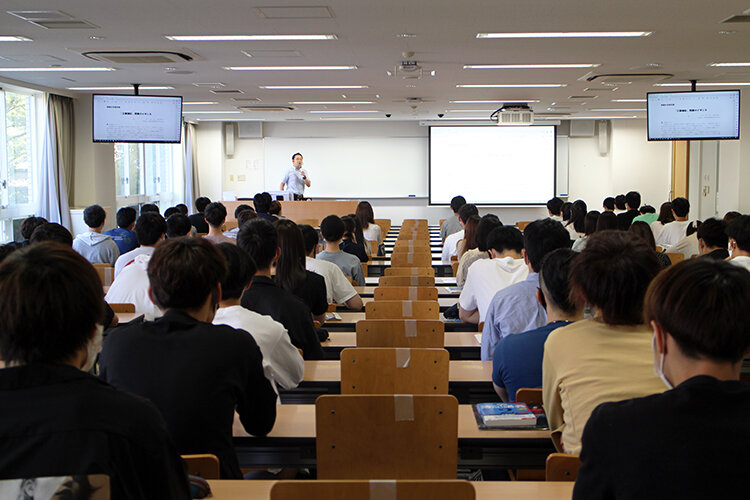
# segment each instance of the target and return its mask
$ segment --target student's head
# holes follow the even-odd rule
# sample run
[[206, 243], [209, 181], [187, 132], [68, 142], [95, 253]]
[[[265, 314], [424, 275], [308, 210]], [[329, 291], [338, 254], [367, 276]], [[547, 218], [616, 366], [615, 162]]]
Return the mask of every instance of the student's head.
[[15, 252], [0, 265], [0, 294], [3, 298], [3, 306], [0, 311], [0, 356], [6, 364], [17, 363], [21, 364], [40, 363], [69, 363], [91, 340], [104, 317], [104, 306], [102, 285], [97, 273], [89, 262], [69, 247], [55, 242], [44, 242], [35, 244]]
[[452, 211], [456, 214], [458, 214], [459, 210], [462, 206], [466, 204], [466, 200], [463, 196], [459, 195], [452, 198], [450, 204]]
[[166, 221], [166, 234], [167, 238], [175, 238], [187, 236], [191, 233], [192, 227], [190, 220], [186, 215], [180, 213], [170, 216]]
[[104, 224], [106, 217], [106, 213], [102, 207], [98, 205], [92, 205], [85, 208], [83, 214], [85, 223], [89, 228], [94, 229], [100, 229]]
[[690, 222], [686, 228], [686, 236], [690, 236], [698, 231], [699, 227], [703, 224], [700, 220], [695, 220]]
[[175, 207], [171, 207], [167, 209], [166, 209], [164, 213], [164, 217], [165, 219], [170, 217], [170, 216], [181, 212]]
[[354, 226], [354, 230], [353, 233], [355, 241], [363, 245], [366, 245], [365, 239], [361, 223], [355, 214], [348, 214], [347, 216], [351, 221]]
[[639, 209], [639, 213], [643, 215], [644, 214], [654, 214], [656, 213], [656, 209], [652, 206], [647, 204], [642, 206]]
[[270, 202], [271, 200], [266, 197], [264, 193], [258, 193], [253, 197], [254, 205], [255, 209], [257, 213], [268, 213], [270, 206]]
[[147, 213], [149, 212], [160, 213], [159, 207], [155, 204], [148, 203], [141, 206], [141, 214]]
[[570, 235], [560, 222], [548, 218], [532, 222], [525, 229], [523, 234], [525, 254], [531, 267], [534, 272], [538, 272], [542, 260], [546, 254], [558, 248], [570, 248], [571, 244]]
[[641, 201], [641, 196], [639, 192], [635, 191], [629, 191], [625, 196], [625, 200], [628, 210], [636, 210], [639, 208]]
[[617, 217], [614, 212], [606, 211], [602, 212], [597, 220], [596, 232], [607, 230], [616, 230], [618, 227]]
[[733, 251], [737, 248], [742, 251], [750, 252], [750, 215], [741, 215], [728, 223], [725, 231], [729, 239], [729, 244]]
[[17, 248], [15, 245], [11, 244], [2, 244], [4, 245], [0, 245], [0, 263], [5, 260], [8, 256], [14, 252]]
[[587, 236], [596, 232], [597, 223], [600, 216], [600, 211], [592, 210], [587, 213], [584, 219], [584, 232]]
[[615, 207], [619, 210], [626, 210], [626, 198], [624, 194], [620, 194], [615, 197]]
[[660, 205], [659, 214], [657, 219], [660, 223], [665, 224], [674, 221], [674, 216], [672, 212], [672, 202], [665, 202]]
[[238, 204], [234, 211], [234, 215], [235, 219], [237, 219], [240, 212], [244, 211], [249, 209], [254, 211], [253, 207], [247, 204]]
[[585, 229], [585, 219], [587, 211], [587, 207], [586, 203], [582, 200], [576, 200], [571, 207], [570, 218], [570, 222], [578, 233], [584, 233]]
[[277, 200], [273, 200], [269, 205], [269, 208], [268, 213], [272, 215], [279, 216], [280, 216], [282, 211], [282, 207], [281, 203]]
[[167, 226], [163, 217], [157, 213], [147, 212], [149, 213], [142, 214], [138, 219], [135, 226], [135, 231], [140, 246], [151, 246], [156, 244], [164, 235], [167, 231]]
[[700, 249], [704, 249], [710, 252], [715, 249], [726, 249], [728, 245], [728, 238], [726, 232], [726, 223], [722, 220], [714, 218], [709, 218], [700, 225], [697, 231], [697, 238], [703, 242]]
[[334, 243], [342, 239], [345, 231], [345, 226], [341, 218], [336, 215], [329, 215], [322, 220], [320, 226], [320, 230], [323, 237], [327, 242]]
[[540, 287], [546, 303], [546, 308], [552, 307], [567, 315], [574, 315], [579, 309], [578, 305], [570, 299], [570, 290], [569, 271], [572, 263], [578, 254], [570, 249], [564, 248], [559, 248], [546, 255], [542, 261], [539, 276]]
[[561, 216], [561, 212], [564, 201], [558, 197], [554, 197], [547, 202], [546, 206], [551, 216]]
[[375, 222], [373, 209], [371, 205], [368, 201], [362, 201], [357, 205], [356, 212], [356, 216], [359, 220], [362, 227], [366, 229], [370, 224]]
[[234, 244], [230, 243], [221, 243], [216, 246], [226, 259], [228, 271], [225, 277], [221, 282], [222, 292], [222, 300], [239, 299], [244, 291], [250, 283], [257, 270], [255, 263], [248, 253]]
[[642, 221], [636, 221], [631, 224], [628, 230], [636, 237], [641, 239], [643, 241], [652, 249], [656, 250], [655, 238], [654, 240], [653, 232], [650, 227], [646, 222]]
[[304, 243], [301, 231], [293, 221], [286, 219], [279, 219], [273, 223], [276, 228], [278, 236], [278, 245], [281, 251], [279, 258], [276, 264], [276, 282], [282, 288], [290, 291], [294, 291], [303, 283], [306, 278], [306, 256]]
[[236, 217], [238, 223], [238, 227], [240, 227], [249, 221], [258, 217], [256, 212], [252, 209], [247, 209], [238, 213]]
[[524, 237], [520, 230], [514, 226], [505, 226], [501, 225], [495, 228], [487, 235], [487, 244], [488, 250], [493, 250], [498, 254], [502, 254], [508, 251], [513, 251], [520, 254], [524, 246]]
[[604, 323], [612, 325], [634, 325], [642, 323], [642, 310], [644, 295], [649, 284], [659, 271], [660, 266], [656, 253], [641, 238], [636, 238], [624, 231], [602, 231], [594, 234], [588, 238], [587, 245], [572, 265], [570, 274], [571, 280], [572, 297], [579, 304], [589, 303], [596, 309], [596, 313]]
[[211, 202], [211, 200], [207, 197], [200, 197], [196, 199], [195, 204], [196, 209], [199, 213], [203, 213], [205, 209]]
[[693, 360], [706, 360], [723, 363], [736, 363], [743, 359], [750, 348], [750, 309], [748, 305], [750, 298], [750, 273], [743, 268], [727, 262], [709, 259], [690, 259], [671, 266], [653, 280], [645, 297], [644, 318], [647, 323], [672, 337], [683, 355]]
[[614, 197], [606, 197], [603, 201], [603, 209], [606, 211], [614, 211], [615, 207], [615, 201]]
[[57, 242], [72, 247], [73, 237], [69, 230], [63, 226], [57, 223], [47, 223], [35, 229], [30, 238], [30, 242], [32, 244], [46, 241]]
[[189, 211], [187, 205], [183, 203], [179, 203], [181, 204], [178, 204], [174, 207], [183, 215], [188, 215]]
[[462, 206], [459, 210], [458, 215], [459, 220], [464, 223], [473, 215], [478, 215], [478, 210], [476, 205], [467, 203]]
[[476, 234], [480, 218], [478, 215], [472, 215], [466, 222], [464, 226], [465, 233], [464, 238], [465, 242], [464, 251], [477, 248]]
[[20, 231], [22, 236], [24, 240], [29, 240], [34, 230], [38, 227], [49, 222], [44, 217], [38, 217], [32, 216], [23, 220], [20, 226]]
[[119, 228], [126, 229], [132, 229], [137, 217], [137, 211], [132, 207], [127, 206], [119, 209], [116, 215], [116, 221]]
[[685, 197], [679, 197], [672, 200], [672, 211], [675, 217], [679, 217], [682, 218], [687, 217], [690, 207], [690, 203]]
[[743, 215], [736, 211], [729, 211], [724, 215], [723, 219], [726, 223], [730, 222], [741, 215]]
[[481, 218], [477, 228], [475, 238], [477, 243], [477, 247], [481, 252], [485, 252], [489, 250], [488, 241], [488, 236], [492, 230], [503, 225], [497, 216], [493, 214], [487, 214]]
[[570, 202], [564, 202], [564, 203], [561, 210], [562, 216], [563, 221], [567, 221], [570, 220], [571, 214], [572, 203]]
[[278, 237], [277, 232], [273, 225], [268, 221], [264, 219], [256, 218], [242, 225], [237, 235], [237, 245], [248, 253], [254, 260], [258, 269], [263, 270], [270, 268], [277, 256], [278, 242]]
[[220, 283], [227, 275], [227, 262], [215, 244], [203, 238], [175, 238], [168, 240], [157, 246], [148, 264], [148, 274], [151, 290], [151, 296], [156, 305], [164, 310], [171, 309], [196, 310], [202, 308], [209, 298], [216, 305], [220, 299]]
[[304, 224], [298, 226], [302, 234], [305, 250], [306, 255], [311, 255], [315, 249], [319, 242], [319, 234], [313, 227], [309, 225]]
[[356, 230], [356, 226], [354, 222], [350, 216], [347, 215], [340, 218], [344, 224], [345, 230], [344, 228], [344, 233], [343, 237], [347, 239], [354, 239]]
[[225, 222], [227, 214], [226, 207], [222, 203], [218, 202], [212, 202], [205, 208], [204, 213], [204, 217], [207, 223], [211, 226], [215, 228], [220, 228], [223, 223]]

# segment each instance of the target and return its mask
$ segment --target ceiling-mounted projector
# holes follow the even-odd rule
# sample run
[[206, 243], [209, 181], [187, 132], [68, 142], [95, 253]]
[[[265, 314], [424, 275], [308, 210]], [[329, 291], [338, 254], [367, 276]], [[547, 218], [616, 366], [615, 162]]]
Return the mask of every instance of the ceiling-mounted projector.
[[505, 104], [499, 109], [494, 112], [490, 115], [490, 120], [496, 121], [497, 125], [532, 125], [534, 122], [534, 114], [532, 109], [526, 103], [514, 103], [512, 104]]

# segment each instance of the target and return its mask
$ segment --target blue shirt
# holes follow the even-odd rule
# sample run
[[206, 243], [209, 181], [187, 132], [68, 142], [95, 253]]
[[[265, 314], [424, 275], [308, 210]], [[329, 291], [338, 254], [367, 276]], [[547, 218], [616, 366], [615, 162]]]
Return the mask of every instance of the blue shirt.
[[139, 246], [136, 233], [133, 231], [118, 227], [102, 234], [110, 236], [117, 246], [119, 250], [120, 255], [124, 254], [133, 250]]
[[494, 350], [492, 378], [495, 384], [506, 389], [510, 402], [516, 402], [516, 393], [519, 388], [542, 388], [542, 366], [544, 350], [544, 343], [552, 330], [572, 323], [568, 321], [555, 321], [533, 330], [518, 334], [512, 334], [500, 339]]
[[282, 181], [286, 186], [287, 190], [289, 190], [299, 195], [303, 195], [305, 187], [305, 182], [302, 177], [301, 170], [297, 170], [296, 168], [292, 167], [285, 175]]
[[487, 361], [491, 360], [495, 347], [500, 339], [510, 334], [524, 332], [538, 328], [546, 324], [546, 311], [539, 303], [536, 297], [536, 292], [539, 285], [538, 274], [532, 272], [527, 276], [526, 280], [516, 283], [497, 292], [490, 303], [485, 318], [481, 346], [481, 360]]

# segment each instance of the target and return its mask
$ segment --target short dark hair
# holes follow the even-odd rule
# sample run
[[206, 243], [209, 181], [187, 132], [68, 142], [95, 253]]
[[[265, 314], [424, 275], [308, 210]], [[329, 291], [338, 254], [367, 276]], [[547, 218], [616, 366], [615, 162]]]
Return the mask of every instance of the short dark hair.
[[30, 216], [22, 221], [20, 227], [20, 231], [22, 236], [24, 240], [29, 240], [34, 230], [38, 227], [49, 222], [45, 218], [41, 217]]
[[195, 204], [196, 209], [199, 213], [203, 213], [205, 209], [211, 202], [211, 200], [207, 197], [200, 197], [196, 199]]
[[473, 215], [478, 215], [479, 213], [478, 209], [476, 205], [467, 203], [460, 208], [458, 212], [458, 217], [461, 221], [465, 223]]
[[240, 227], [249, 221], [258, 217], [256, 212], [253, 208], [249, 208], [240, 212], [237, 216], [238, 227]]
[[725, 231], [728, 237], [735, 240], [739, 248], [744, 251], [750, 251], [750, 215], [742, 215], [735, 218], [728, 223]]
[[451, 209], [452, 209], [454, 213], [459, 213], [458, 212], [462, 206], [466, 204], [466, 200], [463, 196], [459, 195], [452, 198], [450, 203]]
[[239, 213], [245, 210], [249, 209], [254, 211], [253, 207], [251, 205], [247, 204], [238, 204], [234, 211], [234, 215], [235, 219], [238, 218]]
[[475, 234], [477, 245], [477, 249], [482, 252], [485, 252], [489, 250], [488, 241], [488, 237], [492, 230], [503, 225], [499, 218], [493, 214], [487, 214], [481, 218]]
[[159, 207], [155, 204], [151, 203], [148, 203], [141, 206], [141, 214], [151, 212], [160, 213]]
[[672, 200], [672, 210], [677, 217], [685, 217], [689, 214], [690, 205], [689, 201], [683, 197], [679, 197]]
[[532, 222], [526, 227], [523, 234], [524, 238], [524, 248], [530, 264], [534, 272], [538, 272], [542, 260], [546, 254], [558, 248], [570, 248], [571, 244], [570, 235], [560, 222], [547, 218]]
[[597, 220], [596, 232], [607, 230], [614, 230], [618, 229], [618, 225], [617, 216], [612, 212], [606, 211], [601, 213]]
[[30, 243], [37, 243], [47, 241], [53, 241], [72, 247], [73, 237], [69, 230], [63, 226], [57, 223], [47, 223], [35, 229], [30, 238]]
[[598, 309], [605, 323], [613, 325], [623, 324], [628, 325], [640, 324], [643, 320], [642, 311], [644, 295], [649, 284], [660, 269], [660, 264], [656, 254], [642, 239], [633, 237], [625, 231], [603, 231], [595, 233], [589, 237], [585, 248], [571, 266], [571, 298], [578, 304], [589, 303]]
[[136, 220], [137, 216], [137, 212], [134, 207], [127, 206], [119, 209], [116, 215], [116, 220], [118, 227], [123, 228], [127, 228], [131, 226]]
[[649, 287], [645, 297], [644, 318], [646, 322], [654, 321], [670, 334], [685, 355], [695, 359], [708, 358], [712, 360], [735, 363], [743, 359], [750, 346], [750, 307], [750, 273], [743, 268], [724, 261], [708, 259], [689, 259], [672, 266], [656, 277]]
[[222, 288], [222, 299], [237, 299], [241, 297], [245, 288], [251, 281], [257, 270], [256, 264], [248, 253], [234, 244], [225, 242], [217, 245], [218, 248], [224, 256], [227, 262], [228, 271], [225, 277], [221, 282]]
[[632, 209], [638, 209], [641, 203], [641, 196], [639, 192], [635, 191], [629, 191], [625, 196], [625, 200], [627, 205]]
[[154, 301], [162, 309], [176, 308], [181, 309], [194, 309], [202, 306], [209, 295], [224, 278], [227, 272], [227, 264], [223, 255], [214, 244], [203, 238], [175, 238], [169, 239], [157, 246], [148, 264], [148, 275]]
[[261, 213], [268, 213], [270, 206], [270, 199], [264, 195], [266, 193], [258, 193], [253, 197], [254, 205], [256, 212]]
[[656, 214], [656, 209], [652, 206], [647, 204], [640, 207], [639, 212], [641, 214]]
[[282, 207], [281, 203], [277, 200], [273, 200], [269, 205], [269, 211], [268, 209], [269, 214], [278, 216], [280, 215], [282, 211]]
[[170, 217], [170, 216], [181, 212], [175, 207], [170, 207], [164, 211], [164, 217], [165, 219]]
[[561, 215], [562, 205], [563, 207], [564, 201], [558, 197], [554, 197], [547, 201], [546, 206], [548, 210], [552, 215], [559, 216]]
[[620, 210], [625, 210], [626, 208], [626, 198], [624, 194], [620, 194], [616, 196], [615, 196], [614, 200], [616, 208]]
[[192, 230], [192, 226], [189, 219], [185, 214], [178, 213], [169, 217], [166, 221], [166, 232], [167, 238], [174, 238], [186, 236], [190, 234]]
[[596, 210], [593, 210], [588, 212], [585, 216], [584, 221], [584, 232], [587, 236], [596, 232], [598, 220], [600, 216], [600, 212]]
[[312, 251], [319, 242], [319, 233], [311, 225], [303, 224], [298, 226], [302, 234], [303, 239], [305, 248], [305, 253], [308, 254]]
[[102, 285], [97, 273], [89, 262], [69, 247], [55, 242], [45, 242], [32, 245], [13, 253], [0, 266], [0, 294], [3, 298], [3, 306], [0, 310], [0, 357], [7, 363], [59, 363], [67, 361], [89, 342], [96, 327], [104, 319], [104, 305]]
[[724, 215], [723, 220], [728, 223], [732, 220], [742, 215], [740, 212], [734, 211], [729, 211]]
[[298, 154], [300, 157], [304, 157], [303, 156], [301, 153], [297, 152], [292, 155], [292, 159], [293, 161]]
[[188, 215], [189, 211], [187, 205], [183, 203], [179, 203], [181, 204], [178, 204], [174, 207], [183, 215]]
[[17, 250], [17, 247], [13, 244], [2, 244], [4, 245], [0, 245], [0, 263], [11, 254], [16, 250]]
[[650, 227], [646, 222], [642, 221], [636, 221], [631, 224], [628, 231], [640, 238], [647, 243], [650, 248], [656, 250], [655, 238], [654, 237], [653, 232]]
[[578, 253], [566, 248], [559, 248], [547, 254], [542, 261], [539, 272], [539, 280], [541, 289], [546, 301], [558, 309], [567, 314], [573, 314], [579, 309], [578, 305], [570, 299], [570, 287], [569, 272], [571, 264], [578, 254]]
[[345, 225], [341, 218], [336, 215], [330, 215], [321, 220], [320, 229], [321, 233], [324, 239], [329, 242], [335, 242], [343, 238], [345, 230]]
[[256, 218], [244, 224], [240, 229], [237, 235], [237, 245], [248, 253], [253, 259], [259, 269], [265, 269], [269, 267], [273, 261], [278, 247], [278, 235], [276, 230], [270, 222], [264, 219]]
[[146, 246], [155, 245], [159, 240], [167, 231], [167, 226], [165, 220], [160, 214], [148, 212], [141, 215], [138, 219], [135, 226], [135, 230], [139, 245], [144, 245]]
[[513, 250], [520, 253], [524, 246], [524, 237], [520, 230], [514, 226], [504, 226], [503, 225], [494, 228], [488, 235], [486, 242], [488, 250], [493, 249], [499, 253], [501, 253], [506, 250]]
[[615, 201], [614, 197], [606, 197], [603, 201], [603, 208], [607, 209], [608, 210], [614, 210], [615, 208]]
[[722, 220], [714, 218], [709, 218], [698, 227], [697, 234], [697, 238], [702, 239], [708, 247], [717, 247], [726, 249], [728, 244], [728, 237], [726, 233], [726, 223]]
[[227, 216], [227, 212], [226, 208], [222, 203], [218, 202], [212, 202], [205, 208], [204, 213], [204, 217], [208, 224], [214, 227], [220, 227], [225, 221]]
[[703, 223], [699, 220], [695, 220], [690, 222], [686, 228], [686, 236], [690, 236], [695, 233], [697, 233], [697, 231], [702, 224]]
[[106, 217], [106, 213], [103, 208], [99, 205], [94, 204], [85, 208], [83, 213], [84, 221], [89, 228], [96, 228], [101, 226], [104, 224]]

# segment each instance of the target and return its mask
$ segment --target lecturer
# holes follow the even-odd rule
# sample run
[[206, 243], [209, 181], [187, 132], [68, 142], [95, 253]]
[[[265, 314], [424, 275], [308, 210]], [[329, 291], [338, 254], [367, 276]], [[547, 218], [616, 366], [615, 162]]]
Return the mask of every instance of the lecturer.
[[304, 199], [304, 192], [305, 186], [310, 187], [311, 183], [305, 171], [301, 169], [303, 161], [302, 153], [295, 153], [292, 157], [293, 167], [288, 170], [280, 185], [280, 190], [284, 191], [286, 186], [293, 193], [295, 201]]

